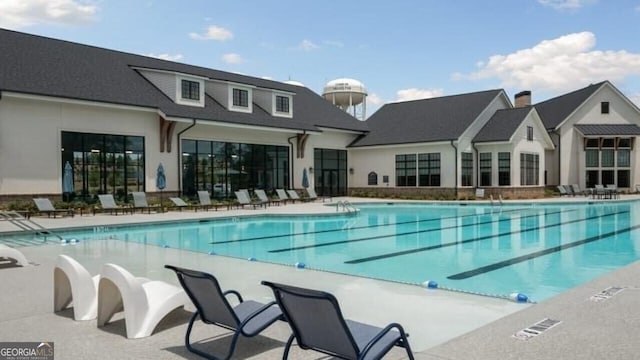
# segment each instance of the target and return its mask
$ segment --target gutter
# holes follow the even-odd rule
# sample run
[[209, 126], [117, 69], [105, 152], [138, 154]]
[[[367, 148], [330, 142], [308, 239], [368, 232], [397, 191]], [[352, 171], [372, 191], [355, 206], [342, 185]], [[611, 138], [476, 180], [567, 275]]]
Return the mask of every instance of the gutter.
[[457, 200], [458, 196], [458, 149], [456, 145], [454, 145], [454, 140], [452, 139], [450, 143], [453, 148], [455, 149], [454, 166], [454, 185], [455, 197]]
[[[552, 129], [554, 130], [549, 131], [549, 134], [555, 134], [557, 138], [557, 161], [558, 159], [557, 167], [558, 171], [557, 178], [557, 185], [561, 184], [560, 180], [561, 178], [561, 162], [560, 164], [561, 158], [561, 142], [560, 135], [557, 129]], [[545, 186], [547, 185], [546, 183]]]
[[293, 190], [294, 179], [293, 162], [294, 144], [290, 141], [298, 136], [296, 135], [293, 136], [288, 138], [287, 137], [287, 141], [290, 145], [290, 160], [289, 165], [290, 183], [288, 187]]
[[181, 135], [196, 125], [196, 120], [194, 117], [192, 124], [187, 127], [179, 132], [178, 131], [177, 137], [178, 153], [179, 155], [177, 159], [179, 172], [178, 185], [179, 186], [178, 191], [181, 196], [182, 194], [182, 171], [181, 162], [182, 152], [181, 139]]

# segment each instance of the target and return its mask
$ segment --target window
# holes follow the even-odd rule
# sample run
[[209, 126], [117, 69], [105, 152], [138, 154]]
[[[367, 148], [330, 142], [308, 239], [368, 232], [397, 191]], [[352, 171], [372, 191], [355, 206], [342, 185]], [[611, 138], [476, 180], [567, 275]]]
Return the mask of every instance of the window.
[[370, 172], [368, 175], [368, 185], [378, 185], [378, 177], [377, 173], [374, 172]]
[[342, 196], [347, 194], [348, 165], [347, 162], [347, 151], [343, 150], [314, 148], [314, 185], [317, 194], [323, 196]]
[[586, 163], [586, 167], [598, 167], [599, 165], [599, 151], [594, 149], [587, 149], [585, 153]]
[[473, 153], [462, 152], [461, 155], [461, 186], [473, 186]]
[[233, 191], [242, 188], [257, 188], [269, 191], [278, 188], [289, 188], [289, 148], [285, 146], [221, 142], [215, 141], [182, 139], [181, 143], [182, 155], [182, 191], [185, 195], [194, 196], [198, 190], [208, 190], [215, 198], [222, 198], [233, 196]]
[[498, 152], [498, 176], [499, 186], [510, 186], [510, 152]]
[[523, 185], [539, 185], [539, 154], [520, 153], [520, 166], [521, 170], [520, 179], [521, 177], [520, 184]]
[[249, 106], [249, 101], [248, 90], [246, 90], [234, 88], [233, 91], [233, 106], [239, 107], [243, 107], [248, 108]]
[[492, 174], [491, 157], [491, 153], [479, 153], [480, 179], [480, 186], [492, 186], [491, 172]]
[[610, 106], [609, 102], [601, 102], [601, 114], [609, 114], [610, 110]]
[[527, 126], [527, 140], [529, 141], [533, 141], [534, 136], [533, 135], [533, 127], [531, 126]]
[[601, 152], [601, 166], [604, 167], [614, 167], [614, 150], [612, 149], [603, 149]]
[[275, 102], [276, 102], [275, 106], [276, 110], [276, 112], [283, 113], [289, 113], [290, 111], [290, 99], [288, 96], [284, 96], [276, 95]]
[[181, 82], [181, 95], [182, 99], [186, 99], [190, 100], [199, 101], [200, 99], [200, 83], [195, 81], [183, 80]]
[[69, 161], [74, 166], [74, 193], [86, 199], [98, 194], [111, 194], [118, 199], [125, 200], [128, 193], [135, 191], [145, 191], [145, 164], [144, 137], [117, 135], [68, 132], [64, 131], [61, 135], [62, 153], [62, 165]]
[[418, 162], [419, 184], [421, 186], [440, 186], [440, 153], [424, 153], [418, 155]]
[[617, 186], [621, 188], [626, 188], [630, 187], [630, 170], [618, 170], [617, 175]]
[[400, 155], [396, 155], [396, 186], [400, 187], [403, 186], [416, 186], [416, 154], [402, 154]]

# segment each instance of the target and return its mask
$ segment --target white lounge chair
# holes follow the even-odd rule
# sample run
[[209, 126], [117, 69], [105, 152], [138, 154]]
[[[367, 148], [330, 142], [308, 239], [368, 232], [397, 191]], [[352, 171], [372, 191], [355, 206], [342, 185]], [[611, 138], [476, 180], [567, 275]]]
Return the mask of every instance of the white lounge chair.
[[308, 201], [314, 201], [318, 199], [319, 198], [321, 198], [323, 202], [327, 199], [331, 199], [328, 197], [324, 197], [326, 196], [319, 197], [315, 191], [315, 189], [310, 187], [309, 187], [305, 189], [307, 193], [308, 197], [305, 199]]
[[0, 264], [9, 265], [13, 266], [11, 261], [9, 259], [13, 259], [16, 265], [23, 266], [28, 266], [29, 262], [22, 252], [16, 249], [0, 243], [0, 259], [7, 259], [6, 261], [0, 261]]
[[278, 199], [271, 199], [267, 196], [265, 191], [261, 189], [255, 189], [254, 192], [260, 201], [268, 205], [275, 203], [279, 205], [280, 200]]
[[134, 192], [130, 193], [132, 194], [134, 205], [131, 212], [135, 212], [135, 210], [139, 209], [143, 211], [143, 213], [145, 209], [149, 213], [150, 213], [152, 209], [159, 210], [157, 211], [162, 211], [162, 208], [159, 206], [150, 206], [147, 201], [146, 194], [145, 192]]
[[276, 192], [278, 197], [280, 201], [285, 203], [290, 200], [289, 196], [288, 196], [286, 191], [283, 189], [276, 189]]
[[287, 194], [288, 194], [290, 199], [295, 203], [295, 201], [300, 200], [302, 200], [301, 199], [296, 191], [292, 189], [288, 190], [287, 189]]
[[252, 201], [246, 192], [242, 190], [238, 190], [240, 191], [235, 191], [235, 194], [239, 205], [243, 207], [246, 205], [252, 205], [254, 209], [258, 206], [264, 206], [267, 204], [261, 201]]
[[97, 326], [101, 327], [107, 324], [116, 313], [124, 310], [124, 315], [127, 338], [140, 338], [150, 336], [157, 325], [168, 313], [191, 302], [183, 289], [163, 281], [153, 281], [145, 278], [135, 277], [125, 269], [117, 265], [108, 263], [104, 265], [101, 271], [98, 292]]
[[74, 319], [80, 321], [97, 319], [97, 292], [100, 276], [96, 275], [92, 277], [88, 271], [78, 262], [74, 259], [66, 255], [59, 255], [56, 260], [54, 271], [54, 312], [58, 312], [68, 308], [71, 304], [73, 307]]
[[199, 204], [202, 209], [203, 207], [206, 211], [210, 208], [214, 208], [214, 210], [217, 210], [217, 206], [211, 202], [210, 194], [208, 191], [204, 190], [205, 191], [198, 191]]
[[45, 214], [50, 218], [53, 214], [54, 219], [58, 213], [62, 216], [66, 215], [74, 217], [74, 210], [69, 208], [70, 209], [56, 209], [48, 198], [34, 198], [33, 200], [38, 210], [35, 214]]
[[123, 214], [129, 211], [133, 211], [131, 207], [124, 207], [117, 205], [117, 204], [112, 194], [99, 194], [98, 197], [100, 204], [100, 208], [94, 208], [93, 210], [94, 216], [97, 211], [108, 212], [117, 215], [120, 210]]

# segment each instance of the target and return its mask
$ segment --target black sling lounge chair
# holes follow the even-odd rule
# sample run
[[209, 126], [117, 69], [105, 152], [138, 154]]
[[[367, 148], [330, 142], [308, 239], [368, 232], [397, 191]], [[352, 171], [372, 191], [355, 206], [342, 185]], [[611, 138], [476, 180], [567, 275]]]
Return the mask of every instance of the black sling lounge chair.
[[[216, 278], [212, 275], [201, 271], [191, 270], [165, 264], [165, 268], [175, 271], [180, 283], [195, 306], [197, 310], [190, 319], [185, 337], [185, 345], [188, 350], [205, 358], [214, 360], [223, 359], [229, 359], [233, 354], [239, 335], [252, 337], [258, 334], [277, 320], [283, 319], [281, 310], [272, 302], [265, 304], [250, 300], [244, 301], [240, 294], [234, 290], [222, 291]], [[234, 331], [233, 337], [227, 353], [224, 357], [218, 357], [193, 347], [190, 342], [190, 336], [194, 323], [198, 317], [206, 324], [216, 325]], [[240, 303], [234, 307], [228, 302], [225, 296], [231, 294], [236, 296]]]
[[410, 360], [414, 359], [405, 332], [401, 325], [394, 323], [382, 328], [350, 320], [344, 319], [337, 300], [332, 294], [316, 290], [306, 289], [264, 281], [261, 283], [270, 287], [273, 291], [277, 302], [281, 309], [293, 332], [287, 342], [284, 352], [283, 359], [287, 359], [294, 338], [302, 349], [306, 350], [310, 349], [343, 359], [380, 359], [394, 346], [404, 347]]

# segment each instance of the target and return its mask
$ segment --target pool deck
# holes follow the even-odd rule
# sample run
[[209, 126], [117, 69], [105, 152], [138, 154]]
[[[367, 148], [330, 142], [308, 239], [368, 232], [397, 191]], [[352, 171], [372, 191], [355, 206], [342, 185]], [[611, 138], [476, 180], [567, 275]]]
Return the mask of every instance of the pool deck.
[[[640, 326], [640, 317], [635, 310], [640, 308], [640, 261], [624, 267], [539, 304], [520, 304], [501, 299], [441, 290], [430, 290], [415, 286], [272, 264], [194, 253], [175, 249], [121, 242], [116, 239], [68, 245], [52, 244], [19, 248], [34, 266], [0, 269], [0, 341], [54, 341], [56, 359], [142, 359], [201, 359], [185, 350], [183, 343], [191, 308], [172, 313], [149, 338], [133, 340], [125, 339], [122, 317], [103, 328], [96, 328], [96, 321], [75, 322], [70, 317], [70, 310], [54, 315], [52, 274], [56, 255], [63, 253], [76, 258], [93, 274], [98, 273], [102, 264], [112, 262], [121, 265], [136, 275], [176, 283], [175, 275], [162, 267], [165, 263], [205, 270], [216, 275], [225, 289], [236, 288], [247, 298], [268, 301], [272, 299], [271, 290], [259, 284], [262, 279], [331, 291], [339, 300], [346, 317], [382, 326], [399, 321], [407, 330], [417, 359], [467, 360], [472, 359], [636, 359], [640, 350], [637, 331]], [[316, 202], [270, 207], [266, 209], [198, 212], [188, 211], [154, 214], [77, 216], [73, 218], [33, 217], [33, 221], [49, 229], [160, 221], [169, 221], [253, 214], [307, 214], [335, 212], [335, 208]], [[234, 359], [279, 359], [290, 331], [285, 323], [277, 323], [255, 338], [240, 339]], [[198, 322], [193, 335], [208, 350], [221, 353], [230, 340], [229, 332]], [[562, 321], [557, 325], [527, 340], [515, 338], [514, 334], [546, 318]], [[291, 359], [310, 359], [327, 358], [318, 353], [293, 349]], [[612, 297], [591, 297], [612, 286], [624, 288]], [[0, 221], [0, 232], [17, 231], [16, 226], [7, 221]], [[403, 349], [394, 349], [387, 359], [406, 359]], [[557, 201], [573, 201], [581, 198], [562, 198]], [[348, 199], [355, 204], [362, 199]], [[622, 199], [638, 199], [635, 195]]]

